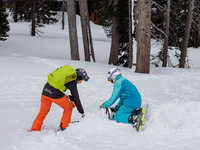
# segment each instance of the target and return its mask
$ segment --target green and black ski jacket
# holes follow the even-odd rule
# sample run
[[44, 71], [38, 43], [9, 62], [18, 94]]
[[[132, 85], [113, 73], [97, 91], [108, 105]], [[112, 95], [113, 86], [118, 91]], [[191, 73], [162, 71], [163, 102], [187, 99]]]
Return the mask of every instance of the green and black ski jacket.
[[[79, 113], [83, 114], [84, 112], [79, 96], [77, 88], [77, 80], [75, 80], [70, 82], [69, 82], [64, 85], [67, 88], [65, 89], [69, 89], [71, 93], [70, 100], [73, 100], [74, 101], [79, 112]], [[65, 97], [65, 94], [59, 90], [54, 88], [52, 85], [51, 87], [49, 83], [46, 83], [43, 89], [42, 95], [55, 99], [58, 99], [63, 97], [64, 95]]]

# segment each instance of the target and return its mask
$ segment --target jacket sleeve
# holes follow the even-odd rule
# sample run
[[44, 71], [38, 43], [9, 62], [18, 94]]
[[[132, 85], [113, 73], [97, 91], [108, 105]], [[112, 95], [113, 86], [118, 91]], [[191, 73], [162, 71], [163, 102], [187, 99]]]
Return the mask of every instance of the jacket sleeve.
[[79, 113], [83, 114], [84, 112], [81, 102], [79, 96], [77, 88], [77, 84], [76, 81], [71, 81], [73, 82], [70, 82], [66, 84], [65, 83], [66, 89], [67, 87], [70, 91], [73, 98], [73, 102], [74, 101], [79, 112]]
[[115, 107], [117, 109], [119, 109], [122, 104], [123, 106], [123, 100], [121, 98], [118, 103]]
[[113, 90], [112, 95], [109, 100], [107, 100], [104, 104], [103, 103], [104, 107], [108, 107], [115, 103], [120, 96], [122, 92], [123, 88], [122, 89], [121, 83], [117, 84], [118, 83], [114, 84], [114, 86]]

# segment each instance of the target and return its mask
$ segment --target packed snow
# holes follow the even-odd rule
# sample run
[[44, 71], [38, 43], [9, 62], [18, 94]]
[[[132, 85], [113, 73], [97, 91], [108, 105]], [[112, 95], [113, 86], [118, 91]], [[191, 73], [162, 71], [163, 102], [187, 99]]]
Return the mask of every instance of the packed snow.
[[[120, 67], [123, 76], [131, 81], [138, 89], [142, 96], [142, 105], [147, 109], [146, 124], [141, 132], [137, 132], [130, 124], [117, 123], [108, 119], [104, 110], [99, 110], [99, 106], [111, 96], [113, 85], [107, 81], [106, 74], [113, 66], [107, 64], [110, 50], [111, 40], [107, 38], [101, 26], [91, 23], [91, 26], [96, 62], [84, 62], [84, 55], [80, 19], [77, 15], [77, 24], [79, 48], [81, 61], [70, 61], [70, 49], [68, 29], [66, 21], [65, 30], [61, 30], [61, 22], [41, 28], [44, 33], [43, 35], [34, 37], [30, 36], [30, 30], [27, 26], [31, 23], [19, 22], [15, 23], [10, 19], [10, 29], [8, 41], [0, 42], [0, 108], [0, 118], [1, 122], [0, 135], [0, 150], [63, 150], [67, 149], [72, 150], [141, 150], [153, 149], [160, 150], [196, 150], [200, 149], [200, 64], [200, 49], [189, 48], [188, 54], [190, 61], [190, 69], [166, 68], [151, 66], [150, 74], [145, 74], [135, 73], [135, 66], [131, 69]], [[40, 98], [43, 87], [46, 82], [48, 73], [65, 64], [69, 64], [75, 68], [84, 68], [90, 77], [89, 81], [78, 85], [79, 94], [85, 111], [86, 116], [82, 119], [76, 108], [73, 110], [72, 121], [81, 121], [77, 123], [70, 124], [66, 130], [57, 132], [63, 110], [58, 106], [53, 104], [51, 109], [44, 122], [44, 125], [41, 132], [27, 132], [30, 128], [40, 108]], [[162, 45], [157, 44], [152, 44], [151, 53], [157, 52]], [[136, 51], [136, 42], [134, 42], [134, 51]], [[66, 94], [71, 94], [67, 90]]]

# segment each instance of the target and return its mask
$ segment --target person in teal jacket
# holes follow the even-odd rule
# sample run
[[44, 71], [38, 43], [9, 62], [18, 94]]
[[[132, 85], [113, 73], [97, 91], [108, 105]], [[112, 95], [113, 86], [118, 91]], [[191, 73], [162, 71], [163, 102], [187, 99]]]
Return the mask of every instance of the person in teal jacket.
[[114, 119], [116, 122], [120, 122], [124, 123], [133, 124], [137, 121], [137, 115], [134, 114], [134, 111], [139, 108], [141, 107], [142, 100], [139, 92], [135, 86], [130, 81], [123, 77], [121, 72], [120, 69], [116, 68], [112, 68], [108, 73], [107, 77], [108, 81], [109, 81], [114, 84], [113, 87], [113, 91], [111, 97], [99, 107], [102, 108], [106, 108], [114, 104], [118, 99], [119, 97], [119, 101], [115, 108], [117, 111], [114, 117]]

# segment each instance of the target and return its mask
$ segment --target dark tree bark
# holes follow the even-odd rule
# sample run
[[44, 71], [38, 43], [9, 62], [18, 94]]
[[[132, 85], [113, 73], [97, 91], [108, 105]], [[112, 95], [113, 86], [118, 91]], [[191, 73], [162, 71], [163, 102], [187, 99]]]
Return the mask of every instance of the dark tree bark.
[[76, 24], [76, 8], [75, 1], [73, 0], [67, 0], [67, 4], [68, 18], [69, 32], [70, 44], [71, 56], [71, 60], [80, 60], [79, 56], [78, 45], [77, 31]]
[[131, 70], [133, 63], [133, 47], [132, 44], [133, 46], [133, 42], [132, 39], [133, 41], [132, 32], [132, 11], [133, 13], [132, 6], [132, 0], [129, 0], [129, 64], [128, 65]]
[[81, 20], [82, 33], [83, 39], [84, 49], [85, 57], [85, 61], [90, 61], [90, 56], [92, 56], [94, 63], [95, 61], [95, 57], [94, 52], [92, 39], [90, 25], [89, 19], [89, 15], [87, 1], [85, 0], [79, 0], [79, 5]]
[[196, 48], [200, 47], [200, 17], [199, 17], [198, 30], [197, 41]]
[[[113, 17], [112, 38], [111, 47], [109, 60], [109, 64], [117, 65], [118, 60], [119, 46], [120, 36], [117, 30], [117, 28], [119, 24], [119, 22], [118, 18], [114, 17]], [[117, 12], [118, 8], [116, 5], [119, 3], [119, 0], [114, 0], [114, 12]]]
[[36, 25], [35, 22], [35, 1], [33, 1], [32, 4], [32, 26], [31, 35], [34, 36], [35, 36], [35, 28], [36, 30], [35, 25]]
[[14, 18], [14, 22], [17, 22], [18, 21], [17, 18], [16, 3], [16, 0], [13, 0], [13, 8]]
[[64, 20], [65, 16], [64, 13], [65, 15], [65, 0], [63, 0], [62, 9], [62, 30], [64, 30], [65, 22], [65, 18]]
[[137, 57], [136, 68], [136, 72], [141, 73], [150, 73], [150, 53], [151, 45], [150, 41], [151, 35], [151, 0], [139, 0], [138, 3], [138, 30], [137, 47]]
[[137, 5], [137, 0], [134, 0], [134, 10], [132, 11], [134, 11], [133, 15], [134, 23], [134, 28], [135, 26], [133, 35], [137, 42], [137, 38], [138, 26], [138, 22], [137, 24], [138, 18], [138, 5], [137, 7], [138, 3]]
[[168, 0], [167, 3], [167, 7], [166, 20], [165, 31], [164, 46], [163, 61], [162, 67], [166, 67], [167, 65], [168, 50], [168, 43], [169, 33], [169, 29], [170, 15], [170, 8], [171, 0]]
[[187, 54], [187, 50], [189, 38], [190, 31], [192, 19], [192, 17], [194, 6], [194, 0], [190, 0], [189, 5], [189, 10], [188, 12], [186, 25], [184, 35], [183, 42], [183, 46], [181, 52], [180, 60], [179, 64], [179, 68], [185, 68], [185, 62], [187, 61], [185, 61]]

